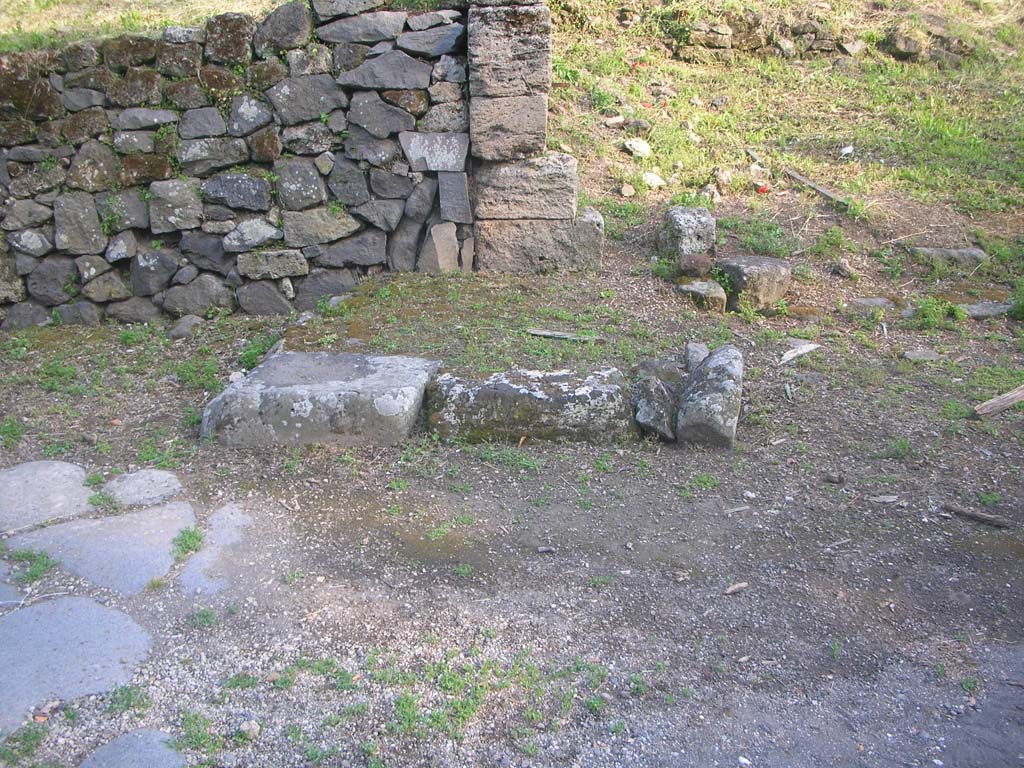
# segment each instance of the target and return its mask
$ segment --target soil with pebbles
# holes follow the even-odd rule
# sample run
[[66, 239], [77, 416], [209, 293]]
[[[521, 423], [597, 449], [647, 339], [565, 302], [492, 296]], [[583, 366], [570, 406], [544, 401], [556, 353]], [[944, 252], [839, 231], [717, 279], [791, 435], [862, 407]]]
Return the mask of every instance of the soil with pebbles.
[[[4, 466], [41, 457], [53, 435], [78, 434], [62, 457], [96, 471], [138, 464], [138, 446], [155, 424], [184, 445], [176, 471], [201, 524], [230, 502], [253, 518], [238, 544], [225, 548], [213, 569], [229, 586], [215, 595], [180, 590], [177, 564], [163, 584], [129, 599], [55, 570], [31, 588], [32, 596], [68, 591], [126, 611], [154, 636], [153, 652], [133, 678], [152, 699], [143, 712], [112, 713], [103, 695], [70, 702], [75, 722], [54, 711], [34, 760], [72, 766], [118, 734], [144, 726], [182, 735], [185, 713], [210, 718], [203, 749], [184, 747], [191, 764], [232, 766], [382, 765], [753, 766], [1019, 765], [1024, 751], [1024, 568], [1023, 412], [1014, 410], [985, 423], [951, 420], [938, 412], [978, 364], [1022, 368], [1024, 357], [1006, 320], [939, 338], [897, 329], [873, 332], [874, 347], [850, 346], [855, 318], [802, 363], [778, 366], [785, 340], [757, 335], [760, 327], [791, 331], [798, 323], [781, 317], [757, 327], [729, 319], [748, 365], [739, 451], [724, 453], [645, 442], [612, 450], [570, 445], [474, 446], [438, 443], [426, 436], [403, 448], [235, 451], [200, 443], [180, 416], [207, 396], [165, 377], [130, 383], [131, 391], [89, 400], [45, 392], [14, 374], [0, 386], [2, 412], [29, 416], [32, 429], [0, 458]], [[646, 277], [626, 276], [627, 251], [615, 251], [600, 279], [639, 320], [678, 322], [680, 300]], [[1013, 525], [1000, 531], [944, 514], [941, 504], [951, 499], [978, 509], [982, 493]], [[158, 354], [186, 360], [205, 344], [229, 371], [240, 343], [224, 334], [176, 344]], [[940, 346], [964, 371], [905, 363], [899, 350], [920, 345]], [[63, 340], [44, 335], [22, 366], [91, 332], [68, 329]], [[708, 341], [721, 322], [701, 317], [689, 324], [694, 341]], [[236, 735], [249, 719], [262, 725], [254, 742]], [[224, 684], [238, 673], [253, 675], [251, 688]]]

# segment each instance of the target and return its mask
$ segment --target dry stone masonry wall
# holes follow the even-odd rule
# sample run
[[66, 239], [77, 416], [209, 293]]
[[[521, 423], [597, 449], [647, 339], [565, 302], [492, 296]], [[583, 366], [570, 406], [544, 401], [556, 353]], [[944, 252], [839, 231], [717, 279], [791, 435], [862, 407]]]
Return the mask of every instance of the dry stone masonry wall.
[[202, 28], [168, 28], [160, 38], [128, 36], [0, 57], [0, 283], [0, 315], [5, 329], [55, 323], [98, 323], [105, 317], [126, 322], [227, 311], [270, 314], [307, 310], [383, 270], [440, 273], [458, 271], [530, 273], [586, 268], [600, 252], [604, 225], [596, 211], [577, 211], [577, 161], [568, 155], [545, 154], [551, 65], [551, 14], [544, 4], [509, 5], [489, 0], [464, 8], [415, 13], [383, 9], [381, 0], [292, 0], [260, 22], [237, 12], [215, 16]]

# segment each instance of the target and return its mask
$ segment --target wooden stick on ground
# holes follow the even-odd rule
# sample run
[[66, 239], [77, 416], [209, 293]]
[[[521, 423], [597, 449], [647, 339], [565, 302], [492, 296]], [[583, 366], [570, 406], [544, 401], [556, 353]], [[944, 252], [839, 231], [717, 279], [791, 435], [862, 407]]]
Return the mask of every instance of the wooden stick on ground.
[[849, 207], [848, 201], [835, 193], [792, 170], [787, 168], [783, 168], [784, 174], [800, 184], [809, 188], [828, 201], [836, 208], [840, 211], [846, 211]]
[[958, 516], [998, 528], [1009, 528], [1011, 524], [1010, 520], [1002, 516], [980, 512], [968, 509], [953, 502], [946, 501], [943, 505], [944, 510]]
[[606, 340], [603, 337], [597, 336], [588, 336], [543, 329], [530, 328], [526, 330], [526, 334], [539, 337], [563, 340], [579, 342], [602, 342]]
[[978, 418], [999, 413], [1007, 409], [1020, 402], [1024, 402], [1024, 384], [1012, 390], [978, 405], [974, 409], [974, 415]]

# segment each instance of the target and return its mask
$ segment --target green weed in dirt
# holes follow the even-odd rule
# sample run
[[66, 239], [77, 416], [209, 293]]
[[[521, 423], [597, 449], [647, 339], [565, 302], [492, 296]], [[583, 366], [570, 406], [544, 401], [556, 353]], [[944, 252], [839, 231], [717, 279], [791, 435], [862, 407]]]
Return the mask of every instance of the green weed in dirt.
[[219, 751], [224, 745], [224, 738], [217, 733], [210, 718], [194, 711], [182, 710], [180, 728], [182, 734], [171, 742], [172, 747], [180, 751], [188, 749], [209, 754]]
[[185, 559], [190, 555], [200, 550], [203, 542], [203, 533], [196, 527], [188, 527], [183, 529], [176, 535], [172, 541], [172, 553], [176, 561], [181, 561]]
[[0, 438], [4, 448], [11, 449], [18, 445], [27, 430], [26, 426], [16, 419], [15, 417], [11, 416], [0, 422]]
[[42, 744], [46, 737], [48, 731], [44, 725], [37, 723], [29, 723], [7, 736], [0, 745], [0, 760], [5, 765], [15, 766], [23, 764], [21, 761], [30, 759]]
[[27, 549], [13, 551], [8, 557], [15, 562], [25, 564], [25, 568], [19, 571], [15, 576], [16, 581], [28, 584], [35, 582], [42, 578], [57, 565], [57, 561], [53, 559], [45, 552]]
[[266, 353], [274, 346], [280, 338], [279, 334], [271, 332], [260, 335], [248, 342], [239, 356], [239, 363], [244, 369], [249, 370], [255, 367]]
[[145, 712], [151, 705], [152, 701], [150, 695], [143, 687], [135, 685], [124, 685], [113, 689], [109, 695], [106, 708], [108, 712], [118, 714], [131, 711], [137, 714]]

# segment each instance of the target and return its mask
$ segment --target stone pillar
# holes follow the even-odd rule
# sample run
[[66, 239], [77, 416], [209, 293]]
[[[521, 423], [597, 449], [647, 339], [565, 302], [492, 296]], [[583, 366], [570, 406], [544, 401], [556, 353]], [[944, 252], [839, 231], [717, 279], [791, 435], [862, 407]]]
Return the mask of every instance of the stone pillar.
[[547, 110], [551, 79], [551, 14], [545, 4], [509, 3], [498, 0], [478, 0], [469, 10], [468, 43], [471, 154], [474, 159], [472, 198], [477, 269], [486, 272], [534, 273], [572, 271], [592, 266], [602, 247], [604, 222], [594, 209], [578, 213], [578, 183], [576, 159], [566, 154], [545, 154], [547, 139]]

